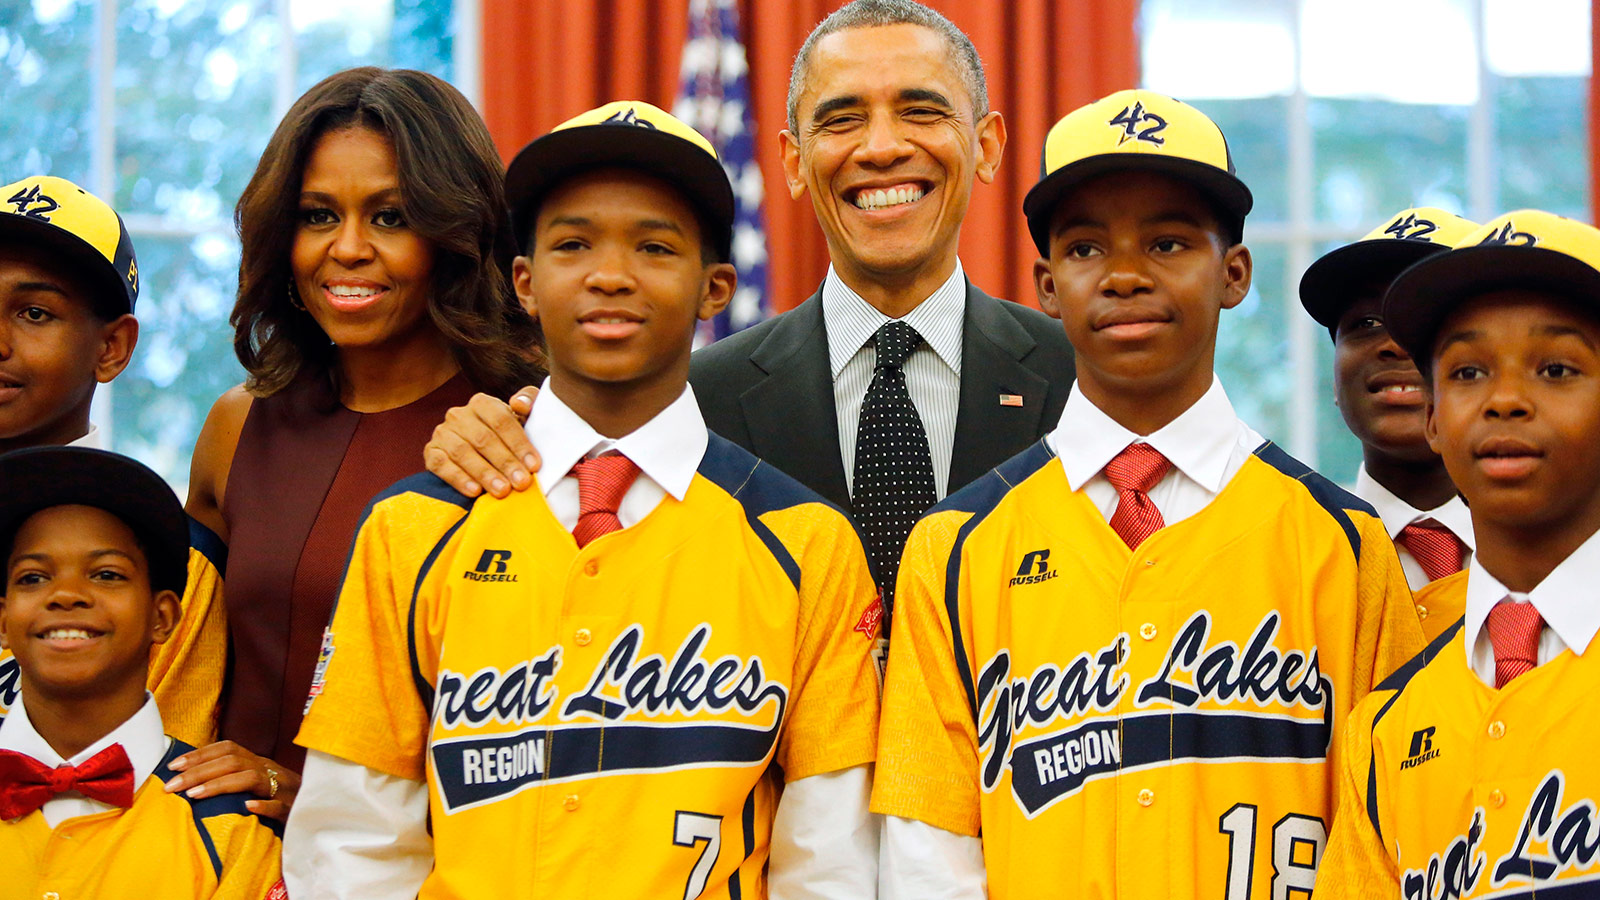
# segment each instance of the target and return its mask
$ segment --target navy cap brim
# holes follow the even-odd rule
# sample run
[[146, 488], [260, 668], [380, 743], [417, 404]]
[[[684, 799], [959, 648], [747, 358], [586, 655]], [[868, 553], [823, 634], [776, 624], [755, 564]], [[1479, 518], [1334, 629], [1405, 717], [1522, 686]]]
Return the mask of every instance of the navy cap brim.
[[1030, 234], [1041, 256], [1049, 258], [1050, 226], [1057, 204], [1067, 191], [1088, 181], [1111, 173], [1127, 171], [1151, 171], [1167, 175], [1194, 186], [1218, 204], [1219, 211], [1232, 219], [1219, 224], [1241, 232], [1246, 217], [1253, 207], [1253, 196], [1247, 186], [1238, 177], [1212, 165], [1179, 157], [1126, 153], [1109, 153], [1085, 157], [1061, 167], [1035, 184], [1024, 198], [1023, 208]]
[[1404, 271], [1384, 295], [1383, 309], [1385, 324], [1391, 335], [1424, 370], [1431, 368], [1431, 356], [1438, 333], [1452, 313], [1471, 299], [1496, 291], [1525, 289], [1551, 293], [1600, 311], [1600, 272], [1578, 259], [1553, 250], [1517, 245], [1479, 245], [1460, 248], [1422, 260]]
[[186, 587], [190, 544], [188, 518], [176, 495], [159, 475], [135, 460], [110, 452], [79, 447], [41, 447], [14, 451], [0, 456], [0, 518], [0, 545], [9, 551], [19, 528], [30, 516], [42, 510], [62, 505], [80, 505], [103, 509], [129, 525], [147, 551], [152, 591], [171, 590], [181, 595]]
[[523, 253], [534, 223], [534, 215], [544, 196], [561, 182], [584, 171], [613, 166], [641, 170], [676, 185], [701, 212], [706, 226], [713, 230], [709, 242], [724, 261], [730, 259], [735, 203], [731, 182], [719, 162], [703, 150], [674, 135], [637, 126], [599, 123], [554, 131], [531, 142], [513, 159], [506, 174], [506, 191], [515, 238]]
[[[63, 229], [19, 215], [0, 214], [0, 246], [15, 241], [25, 241], [49, 247], [58, 252], [73, 265], [70, 273], [84, 279], [96, 294], [93, 308], [111, 318], [133, 312], [135, 297], [119, 272], [87, 241]], [[131, 243], [124, 227], [119, 239], [119, 247], [127, 248]]]
[[1315, 321], [1335, 333], [1340, 320], [1356, 299], [1357, 292], [1377, 282], [1381, 293], [1405, 269], [1425, 258], [1451, 250], [1448, 245], [1416, 240], [1386, 240], [1361, 241], [1336, 248], [1313, 262], [1304, 273], [1299, 284], [1299, 294], [1303, 306]]

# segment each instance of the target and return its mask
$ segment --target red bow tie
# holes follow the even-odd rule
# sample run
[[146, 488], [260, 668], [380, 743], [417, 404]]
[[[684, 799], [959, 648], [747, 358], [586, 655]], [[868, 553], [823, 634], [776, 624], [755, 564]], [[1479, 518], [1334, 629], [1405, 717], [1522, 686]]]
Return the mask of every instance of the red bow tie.
[[24, 754], [0, 750], [0, 820], [16, 819], [38, 810], [49, 800], [60, 794], [75, 791], [89, 798], [123, 808], [131, 807], [134, 793], [133, 772], [128, 756], [120, 744], [114, 744], [78, 766], [63, 765], [53, 769]]

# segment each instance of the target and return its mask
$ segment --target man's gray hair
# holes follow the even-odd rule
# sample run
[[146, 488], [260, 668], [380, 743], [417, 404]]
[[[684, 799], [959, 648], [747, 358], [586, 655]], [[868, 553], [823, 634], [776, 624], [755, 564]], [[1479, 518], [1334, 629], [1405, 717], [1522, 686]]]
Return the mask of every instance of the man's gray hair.
[[810, 59], [816, 44], [826, 36], [846, 29], [907, 24], [922, 26], [939, 34], [950, 46], [961, 72], [962, 80], [974, 106], [976, 120], [989, 113], [986, 79], [980, 57], [970, 38], [942, 14], [914, 0], [853, 0], [828, 16], [810, 33], [797, 53], [791, 72], [787, 100], [788, 129], [798, 136], [798, 105], [809, 76]]

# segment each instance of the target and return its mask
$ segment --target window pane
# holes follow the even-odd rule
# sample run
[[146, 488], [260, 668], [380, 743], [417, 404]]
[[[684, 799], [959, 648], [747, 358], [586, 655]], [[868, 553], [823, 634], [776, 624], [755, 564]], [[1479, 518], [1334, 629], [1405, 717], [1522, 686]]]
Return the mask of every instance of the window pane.
[[176, 486], [186, 486], [193, 443], [211, 405], [222, 392], [242, 381], [244, 373], [234, 357], [227, 318], [232, 307], [237, 279], [238, 248], [233, 236], [221, 234], [190, 239], [133, 235], [144, 283], [137, 312], [142, 330], [131, 366], [113, 382], [113, 448], [143, 460]]
[[1193, 105], [1213, 119], [1225, 135], [1237, 174], [1251, 190], [1255, 202], [1249, 220], [1255, 222], [1282, 222], [1288, 219], [1286, 156], [1288, 152], [1286, 121], [1290, 100], [1286, 97], [1263, 97], [1254, 99], [1226, 100], [1209, 99], [1194, 101]]
[[1525, 77], [1493, 79], [1496, 144], [1494, 167], [1498, 177], [1496, 210], [1540, 208], [1588, 222], [1590, 214], [1589, 187], [1591, 174], [1588, 138], [1587, 107], [1589, 83], [1588, 77]]
[[1314, 212], [1317, 221], [1366, 231], [1389, 213], [1420, 204], [1465, 212], [1467, 206], [1465, 151], [1469, 106], [1401, 104], [1383, 101], [1312, 98], [1308, 114], [1314, 142]]
[[193, 226], [227, 221], [270, 133], [277, 55], [276, 25], [271, 15], [255, 15], [256, 4], [231, 0], [121, 0], [119, 13], [116, 77], [117, 164], [117, 207], [121, 213], [154, 213]]
[[[1221, 312], [1215, 368], [1239, 416], [1262, 435], [1286, 446], [1289, 435], [1288, 407], [1292, 377], [1284, 306], [1285, 248], [1277, 243], [1261, 243], [1251, 246], [1254, 263], [1254, 275], [1250, 292], [1240, 306]], [[1248, 225], [1244, 241], [1251, 242]]]
[[452, 3], [423, 0], [345, 0], [339, 4], [321, 0], [292, 0], [291, 5], [299, 64], [297, 82], [302, 92], [331, 73], [361, 64], [420, 69], [450, 79]]
[[92, 135], [91, 52], [94, 29], [93, 4], [71, 0], [0, 3], [0, 136], [0, 185], [34, 174], [54, 174], [90, 188]]

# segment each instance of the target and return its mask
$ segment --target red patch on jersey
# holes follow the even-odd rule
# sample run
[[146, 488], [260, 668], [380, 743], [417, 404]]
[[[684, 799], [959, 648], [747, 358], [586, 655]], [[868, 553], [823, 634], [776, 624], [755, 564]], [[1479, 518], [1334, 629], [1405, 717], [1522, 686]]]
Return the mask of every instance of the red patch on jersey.
[[862, 615], [853, 630], [862, 633], [870, 640], [877, 636], [883, 616], [882, 596], [880, 591]]
[[280, 879], [269, 891], [265, 896], [264, 900], [288, 900], [288, 893], [284, 882]]

